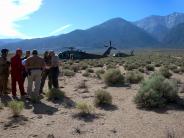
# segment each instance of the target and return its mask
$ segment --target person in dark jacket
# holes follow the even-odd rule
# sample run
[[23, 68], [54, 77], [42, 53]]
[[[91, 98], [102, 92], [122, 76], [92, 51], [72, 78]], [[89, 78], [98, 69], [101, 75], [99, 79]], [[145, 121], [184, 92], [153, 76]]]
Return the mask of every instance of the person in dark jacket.
[[3, 94], [7, 94], [7, 87], [8, 83], [9, 71], [10, 63], [7, 59], [8, 54], [9, 50], [7, 49], [3, 49], [1, 50], [0, 65], [0, 96], [5, 95]]
[[12, 93], [13, 97], [16, 97], [17, 96], [16, 91], [17, 91], [16, 88], [16, 83], [18, 82], [19, 87], [21, 96], [25, 96], [26, 94], [24, 89], [23, 80], [23, 72], [24, 68], [22, 64], [21, 55], [22, 57], [22, 51], [21, 49], [17, 49], [16, 52], [15, 57], [14, 55], [11, 59], [11, 71], [12, 87]]
[[48, 86], [50, 90], [52, 87], [51, 77], [50, 73], [51, 63], [51, 56], [49, 52], [47, 51], [45, 51], [44, 56], [45, 68], [42, 73], [42, 76], [40, 90], [40, 94], [43, 93], [43, 89], [45, 84], [45, 82], [48, 76]]

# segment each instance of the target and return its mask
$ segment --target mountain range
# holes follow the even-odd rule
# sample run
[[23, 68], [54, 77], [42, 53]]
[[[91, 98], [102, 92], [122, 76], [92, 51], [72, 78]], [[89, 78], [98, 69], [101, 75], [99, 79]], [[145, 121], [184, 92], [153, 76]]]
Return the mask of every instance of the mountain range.
[[0, 48], [5, 47], [11, 49], [9, 50], [14, 50], [18, 47], [24, 49], [24, 50], [29, 49], [33, 49], [46, 50], [50, 49], [54, 50], [61, 51], [66, 47], [75, 47], [79, 49], [86, 50], [101, 50], [106, 42], [110, 40], [113, 42], [115, 47], [119, 49], [147, 48], [184, 48], [184, 13], [173, 13], [166, 16], [159, 16], [153, 15], [140, 20], [139, 21], [131, 22], [121, 18], [117, 18], [111, 19], [99, 25], [90, 28], [85, 30], [76, 30], [69, 33], [60, 35], [43, 38], [30, 39], [24, 40], [17, 39], [9, 40], [0, 40]]

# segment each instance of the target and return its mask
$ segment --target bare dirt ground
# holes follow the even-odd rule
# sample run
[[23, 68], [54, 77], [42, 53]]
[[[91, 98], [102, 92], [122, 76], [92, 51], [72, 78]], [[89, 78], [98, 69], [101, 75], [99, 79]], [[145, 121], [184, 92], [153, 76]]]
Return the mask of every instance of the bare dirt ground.
[[[75, 76], [70, 78], [66, 77], [60, 77], [60, 86], [63, 86], [65, 88], [61, 88], [65, 93], [67, 97], [63, 102], [57, 103], [48, 102], [46, 99], [42, 99], [40, 104], [32, 104], [28, 102], [25, 103], [26, 107], [21, 116], [17, 118], [13, 118], [10, 110], [6, 107], [2, 110], [0, 110], [0, 137], [3, 138], [52, 138], [106, 138], [110, 137], [113, 138], [168, 138], [169, 134], [180, 138], [184, 137], [184, 109], [178, 108], [176, 106], [172, 105], [163, 110], [148, 111], [139, 109], [137, 109], [135, 103], [134, 105], [133, 99], [139, 89], [139, 85], [132, 85], [129, 87], [106, 87], [103, 81], [92, 77], [83, 77], [81, 73], [77, 73]], [[80, 101], [85, 101], [92, 105], [93, 105], [93, 102], [95, 91], [102, 88], [106, 89], [113, 97], [113, 106], [106, 109], [95, 108], [95, 115], [87, 118], [78, 118], [74, 115], [79, 111], [74, 107], [74, 103]], [[88, 89], [89, 90], [79, 89], [77, 88], [79, 83], [85, 79]], [[180, 75], [174, 75], [173, 77], [181, 80], [181, 82], [184, 82], [184, 77]], [[46, 85], [45, 90], [48, 89]]]

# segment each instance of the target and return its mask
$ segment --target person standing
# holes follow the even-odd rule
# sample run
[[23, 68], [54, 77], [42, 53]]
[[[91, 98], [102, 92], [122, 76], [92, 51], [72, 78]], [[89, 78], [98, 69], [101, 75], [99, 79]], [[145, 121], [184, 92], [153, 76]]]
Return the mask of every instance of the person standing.
[[28, 57], [29, 58], [31, 54], [31, 52], [30, 51], [26, 51], [26, 53], [25, 57], [22, 58], [22, 63], [24, 68], [23, 69], [23, 85], [25, 81], [25, 80], [28, 75], [26, 70], [25, 67], [25, 63]]
[[19, 87], [21, 96], [25, 96], [26, 94], [24, 89], [23, 80], [23, 72], [24, 68], [22, 64], [21, 55], [22, 57], [22, 51], [21, 49], [17, 49], [16, 52], [15, 57], [14, 55], [11, 59], [11, 71], [12, 87], [12, 93], [13, 97], [17, 98], [15, 97], [17, 96], [16, 92], [17, 91], [16, 89], [16, 83], [18, 82]]
[[55, 51], [51, 51], [50, 53], [51, 57], [51, 66], [50, 71], [52, 86], [55, 88], [59, 88], [58, 78], [59, 76], [59, 59], [58, 55], [53, 52]]
[[33, 81], [35, 84], [34, 93], [37, 97], [39, 94], [41, 81], [41, 77], [42, 71], [43, 70], [45, 66], [44, 59], [38, 56], [38, 52], [37, 50], [33, 50], [32, 55], [32, 56], [27, 59], [25, 65], [26, 69], [28, 72], [28, 84], [27, 91], [29, 96], [31, 96], [31, 95], [33, 91], [32, 92]]
[[49, 52], [47, 51], [45, 51], [44, 56], [45, 68], [42, 73], [42, 76], [40, 90], [40, 94], [43, 93], [43, 89], [45, 84], [45, 82], [48, 76], [48, 86], [50, 90], [52, 87], [51, 79], [50, 75], [51, 77], [50, 73], [51, 61], [51, 56]]
[[9, 73], [10, 62], [7, 61], [7, 58], [9, 50], [7, 49], [3, 49], [1, 50], [0, 65], [0, 96], [5, 95], [3, 94], [7, 94], [7, 88]]

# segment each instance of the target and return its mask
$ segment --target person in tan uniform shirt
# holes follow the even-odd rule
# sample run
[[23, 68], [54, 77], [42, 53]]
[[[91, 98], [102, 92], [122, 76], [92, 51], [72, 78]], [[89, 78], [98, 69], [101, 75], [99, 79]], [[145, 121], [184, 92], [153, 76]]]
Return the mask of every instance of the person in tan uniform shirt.
[[28, 83], [27, 92], [30, 97], [33, 91], [32, 92], [33, 81], [35, 84], [34, 93], [37, 95], [39, 95], [41, 80], [42, 70], [43, 70], [45, 66], [44, 59], [38, 56], [38, 54], [37, 50], [33, 50], [32, 55], [32, 56], [27, 59], [25, 65], [26, 69], [28, 72]]

